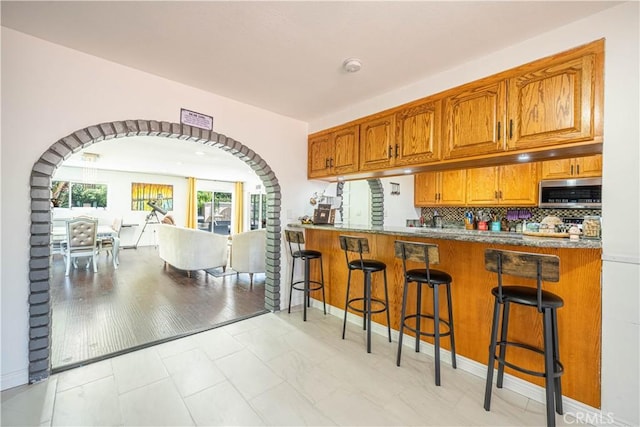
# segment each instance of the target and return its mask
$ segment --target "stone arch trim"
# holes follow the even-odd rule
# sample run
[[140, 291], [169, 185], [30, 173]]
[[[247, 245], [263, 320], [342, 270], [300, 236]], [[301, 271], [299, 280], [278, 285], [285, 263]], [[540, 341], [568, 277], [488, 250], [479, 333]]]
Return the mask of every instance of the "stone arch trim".
[[[373, 178], [367, 180], [370, 189], [371, 199], [371, 222], [372, 226], [384, 226], [384, 197], [382, 184], [379, 178]], [[344, 189], [344, 181], [337, 182], [336, 196], [342, 197]], [[344, 222], [343, 209], [343, 204], [341, 201], [339, 209], [340, 217]]]
[[384, 226], [384, 196], [382, 182], [377, 178], [373, 179], [367, 179], [370, 188], [371, 196], [371, 226]]
[[272, 311], [280, 310], [281, 202], [281, 190], [277, 177], [265, 160], [252, 150], [238, 141], [218, 133], [176, 123], [148, 120], [127, 120], [104, 123], [79, 130], [55, 142], [34, 165], [30, 177], [31, 212], [30, 217], [29, 312], [29, 382], [33, 383], [48, 377], [50, 373], [51, 318], [50, 275], [52, 212], [50, 200], [52, 176], [61, 163], [74, 153], [95, 143], [116, 138], [136, 136], [156, 136], [197, 142], [207, 146], [217, 147], [228, 152], [248, 164], [261, 180], [265, 188], [267, 203], [266, 231], [267, 235], [265, 297], [265, 309]]

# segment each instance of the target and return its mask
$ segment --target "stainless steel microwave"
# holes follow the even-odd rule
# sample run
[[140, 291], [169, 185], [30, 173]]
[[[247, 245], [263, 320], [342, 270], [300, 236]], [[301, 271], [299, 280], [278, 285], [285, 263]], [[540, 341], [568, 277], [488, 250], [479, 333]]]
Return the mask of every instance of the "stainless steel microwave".
[[602, 194], [602, 182], [601, 178], [582, 178], [578, 179], [554, 180], [546, 180], [540, 181], [539, 188], [539, 207], [544, 208], [586, 208], [599, 209], [602, 205], [601, 192]]

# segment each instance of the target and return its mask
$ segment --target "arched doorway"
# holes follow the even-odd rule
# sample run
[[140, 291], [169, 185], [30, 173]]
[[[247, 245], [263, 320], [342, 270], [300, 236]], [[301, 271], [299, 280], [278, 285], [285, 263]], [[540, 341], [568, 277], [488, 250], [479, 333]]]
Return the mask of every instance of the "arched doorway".
[[280, 305], [280, 235], [281, 227], [280, 218], [281, 194], [279, 182], [268, 164], [255, 152], [238, 141], [220, 134], [181, 124], [148, 120], [128, 120], [104, 123], [79, 130], [54, 143], [33, 166], [30, 179], [31, 212], [29, 282], [29, 379], [31, 383], [48, 377], [50, 372], [51, 322], [50, 273], [52, 212], [50, 199], [52, 176], [59, 165], [72, 154], [93, 144], [111, 139], [135, 136], [154, 136], [196, 142], [227, 151], [250, 166], [265, 186], [267, 204], [266, 232], [267, 236], [265, 291], [265, 309], [278, 312]]

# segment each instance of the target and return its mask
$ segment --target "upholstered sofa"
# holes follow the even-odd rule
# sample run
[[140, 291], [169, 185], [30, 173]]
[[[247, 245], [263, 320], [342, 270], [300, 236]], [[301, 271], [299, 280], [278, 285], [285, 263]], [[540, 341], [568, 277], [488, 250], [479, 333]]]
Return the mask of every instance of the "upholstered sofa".
[[166, 224], [158, 224], [158, 235], [159, 255], [165, 262], [165, 266], [168, 264], [180, 270], [186, 270], [189, 277], [191, 276], [191, 271], [221, 267], [226, 268], [228, 249], [228, 237], [208, 232]]
[[252, 289], [253, 283], [253, 277], [254, 273], [264, 273], [266, 270], [265, 266], [266, 246], [266, 229], [260, 229], [234, 234], [232, 238], [231, 255], [230, 260], [231, 268], [238, 273], [248, 273], [250, 277], [250, 286]]

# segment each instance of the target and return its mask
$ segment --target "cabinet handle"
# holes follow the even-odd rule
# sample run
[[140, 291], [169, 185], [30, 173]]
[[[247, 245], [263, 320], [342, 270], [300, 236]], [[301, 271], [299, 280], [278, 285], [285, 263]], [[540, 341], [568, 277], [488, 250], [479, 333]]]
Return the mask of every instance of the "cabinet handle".
[[498, 190], [494, 191], [494, 198], [496, 199], [500, 198], [498, 196], [498, 191], [496, 191]]
[[397, 159], [399, 152], [399, 144], [396, 144], [395, 147], [395, 156]]
[[388, 157], [391, 159], [393, 157], [392, 152], [393, 148], [390, 146], [389, 145], [388, 152]]
[[512, 139], [513, 135], [513, 121], [514, 120], [510, 119], [509, 126], [509, 139]]
[[325, 169], [328, 168], [329, 168], [329, 158], [326, 158], [325, 161]]
[[441, 199], [441, 193], [437, 193], [437, 200], [440, 201]]
[[570, 168], [570, 175], [573, 175], [574, 173], [574, 165], [571, 165]]
[[580, 173], [579, 165], [576, 165], [576, 175], [579, 175]]
[[332, 158], [330, 158], [330, 166], [333, 167], [334, 165], [334, 159]]
[[499, 194], [499, 199], [502, 199], [503, 197], [502, 191], [500, 189]]
[[497, 140], [500, 141], [501, 137], [501, 122], [498, 122], [497, 127], [497, 134], [498, 132]]

